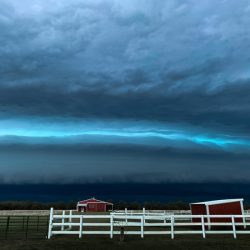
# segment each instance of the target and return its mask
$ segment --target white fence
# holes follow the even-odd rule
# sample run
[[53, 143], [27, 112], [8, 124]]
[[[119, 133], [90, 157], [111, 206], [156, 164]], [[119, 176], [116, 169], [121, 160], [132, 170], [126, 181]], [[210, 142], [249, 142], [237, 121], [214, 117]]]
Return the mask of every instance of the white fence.
[[144, 208], [141, 210], [129, 210], [126, 208], [123, 210], [115, 210], [110, 213], [115, 214], [119, 214], [136, 215], [171, 215], [175, 214], [182, 215], [191, 215], [191, 210], [147, 210]]
[[174, 214], [170, 215], [154, 214], [141, 214], [137, 215], [112, 213], [108, 215], [94, 215], [64, 214], [54, 214], [53, 207], [50, 212], [48, 239], [55, 235], [78, 235], [80, 239], [86, 235], [109, 235], [110, 238], [123, 232], [127, 235], [139, 235], [143, 238], [146, 235], [170, 235], [173, 240], [175, 235], [188, 234], [199, 234], [205, 239], [207, 234], [231, 234], [235, 239], [238, 234], [250, 234], [250, 215], [188, 215]]
[[[111, 212], [111, 214], [116, 215], [135, 215], [150, 216], [148, 215], [155, 216], [162, 216], [179, 215], [191, 215], [191, 211], [189, 210], [147, 210], [144, 208], [141, 210], [129, 210], [126, 208], [123, 210], [115, 210]], [[190, 220], [190, 218], [185, 218], [187, 219], [181, 218], [181, 220]], [[178, 220], [178, 218], [175, 219]]]

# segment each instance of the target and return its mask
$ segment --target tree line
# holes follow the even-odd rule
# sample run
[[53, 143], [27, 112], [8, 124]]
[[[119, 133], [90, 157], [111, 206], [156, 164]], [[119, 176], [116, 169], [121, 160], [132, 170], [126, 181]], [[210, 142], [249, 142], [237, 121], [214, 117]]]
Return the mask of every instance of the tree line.
[[[74, 201], [68, 202], [59, 201], [57, 202], [41, 202], [21, 201], [4, 201], [0, 202], [0, 210], [47, 210], [51, 208], [52, 207], [55, 209], [60, 209], [65, 210], [72, 209], [76, 209], [76, 206], [77, 202], [72, 202]], [[145, 207], [146, 209], [153, 210], [185, 210], [189, 209], [189, 204], [185, 202], [171, 202], [167, 203], [155, 202], [149, 202], [141, 203], [134, 201], [136, 202], [115, 201], [109, 200], [110, 203], [111, 201], [114, 205], [114, 209], [117, 210], [122, 210], [126, 208], [132, 210], [139, 210]]]

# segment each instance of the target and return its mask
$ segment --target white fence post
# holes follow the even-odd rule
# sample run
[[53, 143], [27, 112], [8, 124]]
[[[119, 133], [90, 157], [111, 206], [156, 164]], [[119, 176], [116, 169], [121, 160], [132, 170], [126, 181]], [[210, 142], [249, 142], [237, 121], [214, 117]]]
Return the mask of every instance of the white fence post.
[[143, 222], [145, 225], [145, 218], [146, 212], [145, 207], [143, 207]]
[[[69, 219], [69, 223], [72, 223], [72, 210], [69, 211], [70, 218]], [[70, 225], [69, 227], [70, 231], [72, 229], [72, 225]]]
[[125, 213], [126, 217], [125, 222], [127, 223], [128, 222], [127, 217], [127, 212], [128, 214], [127, 209], [126, 207], [125, 209]]
[[82, 228], [83, 224], [82, 226], [83, 222], [83, 216], [80, 216], [79, 230], [79, 238], [83, 237], [82, 236]]
[[[242, 199], [240, 203], [241, 207], [241, 214], [244, 215], [245, 215], [246, 210], [245, 212], [244, 210], [243, 203], [243, 201]], [[246, 229], [246, 219], [243, 215], [242, 220], [244, 225], [244, 229]]]
[[203, 238], [206, 238], [205, 229], [204, 216], [202, 215], [201, 217], [202, 229]]
[[171, 239], [174, 239], [174, 215], [171, 215]]
[[210, 215], [208, 213], [207, 217], [208, 229], [209, 230], [211, 230], [211, 224]]
[[[244, 228], [245, 230], [247, 226], [246, 223], [246, 218], [244, 217], [242, 217], [242, 220], [244, 224]], [[244, 214], [243, 213], [243, 215], [244, 215]]]
[[48, 239], [50, 239], [52, 235], [53, 221], [53, 206], [50, 210], [49, 224], [48, 233]]
[[144, 215], [142, 215], [141, 220], [141, 238], [144, 238]]
[[113, 214], [111, 214], [110, 217], [110, 237], [112, 240], [113, 236]]
[[65, 218], [65, 210], [63, 210], [62, 213], [62, 222], [61, 220], [62, 224], [61, 227], [61, 231], [64, 231], [64, 226], [65, 220], [64, 216]]
[[237, 235], [236, 237], [236, 234], [235, 221], [235, 220], [234, 216], [232, 216], [231, 219], [232, 219], [232, 223], [233, 235], [236, 240]]

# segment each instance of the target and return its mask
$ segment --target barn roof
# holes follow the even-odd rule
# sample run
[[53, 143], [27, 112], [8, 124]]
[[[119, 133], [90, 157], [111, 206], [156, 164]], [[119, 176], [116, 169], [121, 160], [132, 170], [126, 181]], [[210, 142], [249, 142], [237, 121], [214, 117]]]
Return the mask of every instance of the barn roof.
[[94, 197], [84, 200], [78, 201], [78, 204], [87, 203], [103, 203], [111, 205], [114, 205], [112, 203], [96, 199]]
[[194, 203], [190, 203], [191, 205], [194, 204], [198, 204], [209, 205], [213, 205], [226, 203], [237, 202], [241, 202], [245, 199], [241, 198], [238, 198], [240, 199], [230, 199], [216, 200], [210, 201], [200, 202]]

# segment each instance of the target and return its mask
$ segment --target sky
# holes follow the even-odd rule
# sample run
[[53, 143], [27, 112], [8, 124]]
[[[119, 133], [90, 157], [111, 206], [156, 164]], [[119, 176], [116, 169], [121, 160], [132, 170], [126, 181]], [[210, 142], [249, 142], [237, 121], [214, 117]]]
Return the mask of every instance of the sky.
[[0, 183], [78, 183], [113, 182], [157, 183], [172, 182], [223, 182], [250, 182], [250, 48], [250, 4], [248, 0], [167, 0], [52, 0], [0, 0]]

